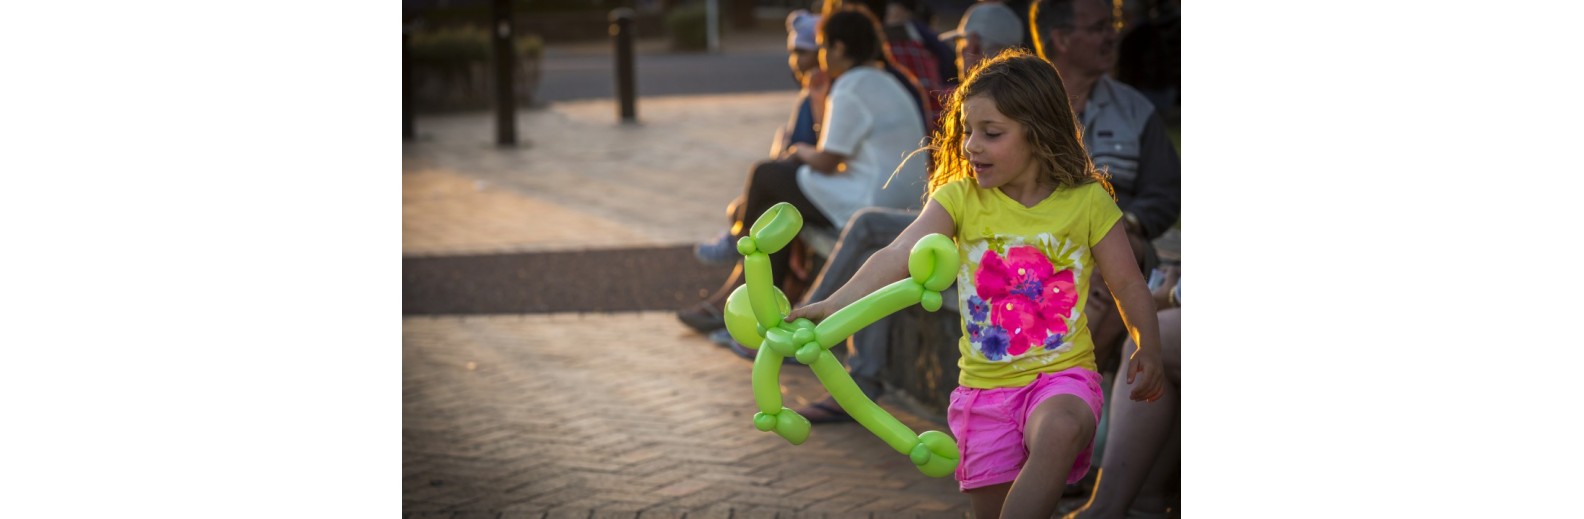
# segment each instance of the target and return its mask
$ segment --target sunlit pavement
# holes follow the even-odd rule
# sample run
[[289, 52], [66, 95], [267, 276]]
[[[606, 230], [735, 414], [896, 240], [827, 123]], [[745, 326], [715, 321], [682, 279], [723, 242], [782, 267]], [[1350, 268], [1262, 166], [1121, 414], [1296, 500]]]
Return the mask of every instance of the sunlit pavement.
[[[749, 390], [750, 363], [682, 326], [668, 312], [403, 317], [403, 509], [408, 517], [819, 517], [963, 517], [969, 505], [951, 478], [926, 478], [908, 460], [857, 424], [818, 425], [804, 445], [795, 446], [751, 426], [755, 406]], [[519, 134], [528, 144], [503, 150], [492, 145], [494, 119], [483, 113], [418, 118], [418, 141], [403, 145], [403, 255], [409, 257], [582, 250], [695, 243], [724, 229], [726, 204], [739, 193], [748, 167], [768, 154], [770, 137], [787, 116], [794, 92], [643, 98], [638, 125], [618, 125], [613, 101], [563, 102], [518, 114]], [[787, 366], [781, 379], [788, 407], [822, 398], [824, 391], [805, 366]], [[882, 399], [882, 405], [916, 431], [945, 428]]]

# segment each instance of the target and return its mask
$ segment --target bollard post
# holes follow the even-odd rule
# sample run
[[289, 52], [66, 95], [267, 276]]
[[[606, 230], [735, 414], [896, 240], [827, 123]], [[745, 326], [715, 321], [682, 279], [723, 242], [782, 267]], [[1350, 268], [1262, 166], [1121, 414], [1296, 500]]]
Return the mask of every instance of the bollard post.
[[515, 146], [517, 139], [516, 133], [515, 80], [514, 68], [515, 60], [514, 34], [512, 20], [511, 0], [493, 0], [493, 46], [495, 77], [496, 109], [497, 118], [496, 125], [497, 146]]
[[631, 8], [618, 8], [611, 11], [609, 18], [611, 25], [610, 31], [614, 40], [616, 61], [616, 90], [619, 103], [619, 116], [622, 123], [636, 123], [636, 99], [634, 69], [634, 43], [633, 28], [635, 14]]
[[720, 17], [719, 0], [706, 0], [706, 25], [707, 47], [710, 53], [720, 53]]
[[403, 109], [402, 136], [404, 141], [413, 140], [415, 132], [414, 127], [413, 100], [414, 94], [412, 86], [414, 75], [408, 55], [408, 48], [410, 44], [410, 28], [404, 26], [403, 35], [402, 60], [403, 72]]

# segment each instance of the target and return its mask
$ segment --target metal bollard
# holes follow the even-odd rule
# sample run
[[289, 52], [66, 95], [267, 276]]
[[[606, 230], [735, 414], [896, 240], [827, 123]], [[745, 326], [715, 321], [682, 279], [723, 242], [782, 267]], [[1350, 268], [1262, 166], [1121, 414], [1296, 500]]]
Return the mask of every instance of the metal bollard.
[[408, 48], [410, 44], [410, 31], [404, 26], [403, 35], [402, 59], [403, 75], [403, 109], [402, 134], [404, 142], [414, 139], [413, 100], [414, 94], [412, 86], [413, 70], [408, 55]]
[[636, 123], [636, 99], [634, 69], [634, 42], [633, 29], [635, 14], [631, 8], [618, 8], [611, 11], [609, 18], [611, 25], [610, 32], [615, 44], [616, 65], [616, 89], [619, 102], [619, 120], [624, 123]]
[[497, 127], [496, 135], [498, 146], [515, 146], [517, 139], [516, 133], [515, 80], [514, 68], [515, 58], [514, 31], [512, 27], [512, 17], [511, 0], [493, 0], [493, 52], [494, 56]]

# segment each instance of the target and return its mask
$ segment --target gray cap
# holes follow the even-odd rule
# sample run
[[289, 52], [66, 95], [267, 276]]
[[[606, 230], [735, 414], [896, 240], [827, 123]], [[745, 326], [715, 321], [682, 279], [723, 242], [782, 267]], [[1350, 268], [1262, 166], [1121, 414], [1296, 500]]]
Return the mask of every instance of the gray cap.
[[1022, 45], [1024, 26], [1011, 9], [1002, 3], [990, 2], [981, 2], [974, 5], [965, 12], [957, 29], [942, 34], [939, 39], [949, 42], [965, 36], [970, 33], [978, 34], [981, 46], [992, 49], [1004, 49]]

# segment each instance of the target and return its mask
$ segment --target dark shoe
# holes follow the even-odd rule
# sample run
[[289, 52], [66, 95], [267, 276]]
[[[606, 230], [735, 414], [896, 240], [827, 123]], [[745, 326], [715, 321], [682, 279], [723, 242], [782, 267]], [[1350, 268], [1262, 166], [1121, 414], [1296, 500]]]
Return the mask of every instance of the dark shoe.
[[848, 414], [835, 402], [830, 400], [816, 402], [807, 407], [796, 410], [798, 414], [808, 419], [811, 424], [836, 423], [852, 422], [856, 420]]
[[[750, 361], [754, 361], [757, 355], [756, 351], [747, 348], [730, 336], [729, 331], [725, 329], [721, 329], [709, 334], [709, 338], [713, 343], [727, 348], [740, 357]], [[794, 357], [785, 357], [783, 360], [783, 365], [796, 365], [800, 364]]]
[[708, 333], [725, 327], [724, 318], [720, 311], [705, 303], [701, 303], [676, 312], [677, 318], [685, 325], [700, 333]]

